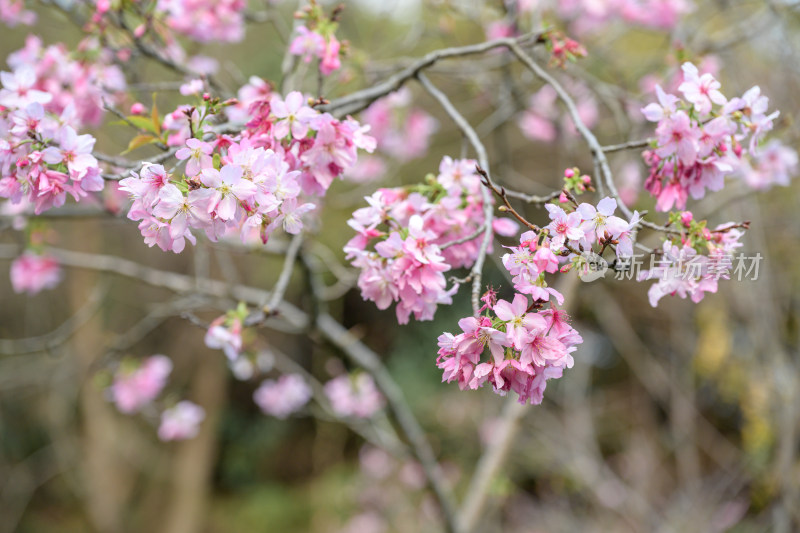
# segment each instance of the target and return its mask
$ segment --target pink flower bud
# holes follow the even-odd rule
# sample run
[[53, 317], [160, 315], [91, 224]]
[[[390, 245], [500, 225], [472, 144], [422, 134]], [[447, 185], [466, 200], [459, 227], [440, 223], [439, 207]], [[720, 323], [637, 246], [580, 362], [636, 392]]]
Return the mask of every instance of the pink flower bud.
[[207, 93], [203, 93], [203, 97], [202, 95], [204, 101], [209, 101], [211, 99], [211, 95], [210, 94], [206, 92]]
[[135, 102], [137, 103], [132, 104], [130, 110], [130, 114], [134, 115], [138, 115], [144, 113], [145, 109], [144, 105], [139, 102]]
[[575, 174], [575, 173], [574, 169], [570, 168], [569, 168], [564, 171], [565, 178], [572, 178]]
[[141, 24], [135, 28], [133, 33], [136, 38], [141, 38], [145, 33], [146, 32], [146, 28], [145, 24]]
[[685, 211], [681, 213], [680, 218], [681, 222], [685, 227], [689, 227], [689, 226], [693, 220], [693, 215], [690, 211]]
[[581, 178], [582, 182], [586, 185], [590, 185], [591, 183], [591, 177], [587, 175], [582, 175]]
[[567, 203], [568, 201], [568, 199], [565, 193], [563, 192], [562, 191], [559, 197], [559, 202], [562, 203]]

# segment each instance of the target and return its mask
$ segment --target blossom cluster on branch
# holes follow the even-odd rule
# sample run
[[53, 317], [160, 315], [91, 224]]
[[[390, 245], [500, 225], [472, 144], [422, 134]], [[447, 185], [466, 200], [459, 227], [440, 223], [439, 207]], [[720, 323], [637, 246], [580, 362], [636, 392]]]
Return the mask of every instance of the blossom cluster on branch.
[[[762, 189], [771, 183], [788, 184], [788, 176], [797, 162], [797, 154], [792, 150], [773, 143], [764, 157], [760, 154], [759, 143], [764, 135], [771, 130], [778, 112], [768, 113], [768, 99], [756, 85], [741, 96], [729, 99], [720, 92], [721, 84], [709, 73], [700, 74], [696, 66], [685, 62], [682, 68], [684, 81], [678, 88], [683, 98], [664, 92], [659, 85], [655, 87], [659, 103], [651, 103], [641, 111], [649, 121], [657, 122], [655, 148], [644, 153], [644, 158], [651, 170], [644, 186], [657, 199], [656, 209], [667, 212], [674, 206], [678, 209], [685, 209], [688, 196], [697, 199], [704, 197], [707, 190], [718, 191], [723, 188], [725, 176], [742, 175]], [[770, 165], [772, 172], [760, 174], [761, 180], [754, 179], [752, 166]]]
[[[333, 180], [355, 164], [358, 147], [372, 152], [375, 142], [354, 119], [341, 121], [307, 106], [301, 93], [291, 91], [285, 100], [275, 93], [268, 99], [258, 100], [251, 105], [252, 118], [240, 135], [215, 134], [205, 120], [213, 111], [213, 102], [203, 108], [196, 129], [198, 137], [189, 138], [175, 156], [185, 163], [183, 175], [169, 174], [162, 165], [147, 165], [140, 171], [121, 181], [121, 189], [129, 193], [134, 200], [127, 217], [141, 222], [139, 227], [149, 246], [158, 245], [162, 250], [180, 253], [187, 242], [197, 242], [192, 230], [202, 230], [212, 242], [232, 234], [246, 241], [257, 236], [265, 244], [276, 228], [281, 227], [288, 233], [297, 234], [303, 229], [303, 215], [316, 207], [314, 201], [305, 201], [323, 195]], [[194, 120], [189, 112], [186, 120]]]
[[[407, 323], [411, 314], [418, 320], [432, 320], [438, 304], [449, 304], [457, 284], [448, 289], [444, 273], [454, 268], [473, 266], [479, 252], [484, 222], [484, 202], [474, 160], [454, 160], [446, 155], [440, 165], [438, 176], [429, 175], [424, 183], [406, 188], [381, 189], [366, 199], [370, 206], [356, 210], [348, 224], [358, 233], [344, 246], [347, 257], [360, 271], [358, 282], [363, 298], [375, 302], [379, 309], [387, 309], [393, 302], [397, 302], [396, 312], [399, 323]], [[494, 220], [492, 230], [501, 235], [513, 235], [518, 226], [509, 220]]]

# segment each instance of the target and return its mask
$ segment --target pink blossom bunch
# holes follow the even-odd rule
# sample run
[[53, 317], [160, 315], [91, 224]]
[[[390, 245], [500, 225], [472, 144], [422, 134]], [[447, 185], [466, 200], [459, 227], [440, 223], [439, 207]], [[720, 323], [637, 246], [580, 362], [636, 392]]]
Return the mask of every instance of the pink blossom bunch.
[[[558, 110], [556, 92], [550, 85], [546, 85], [531, 96], [528, 109], [522, 112], [518, 118], [517, 123], [521, 131], [526, 138], [536, 141], [548, 143], [555, 141], [559, 137], [559, 132], [569, 138], [577, 138], [577, 132], [571, 118]], [[592, 128], [598, 119], [598, 110], [597, 103], [591, 91], [583, 84], [573, 83], [569, 88], [575, 99], [579, 115], [581, 119], [587, 127]]]
[[[521, 272], [531, 279], [555, 268], [550, 253], [569, 250], [572, 255], [576, 251], [591, 251], [596, 244], [602, 246], [598, 251], [602, 251], [604, 245], [614, 244], [617, 257], [627, 257], [633, 255], [633, 246], [632, 235], [642, 219], [635, 210], [629, 222], [614, 215], [617, 207], [616, 199], [605, 197], [596, 206], [589, 203], [582, 203], [575, 205], [563, 201], [561, 205], [545, 204], [551, 221], [546, 227], [548, 235], [537, 249], [536, 235], [531, 231], [521, 236], [521, 245], [515, 249], [514, 254], [504, 256], [504, 263], [515, 276], [517, 267], [512, 271], [509, 265], [527, 265]], [[535, 266], [533, 275], [526, 273], [532, 269], [531, 264]], [[523, 289], [519, 291], [530, 294]]]
[[123, 72], [114, 62], [114, 57], [110, 51], [102, 46], [96, 38], [87, 38], [82, 41], [75, 52], [70, 52], [63, 43], [44, 47], [40, 38], [36, 36], [28, 36], [24, 47], [9, 56], [8, 63], [15, 73], [26, 72], [24, 80], [29, 89], [49, 93], [50, 99], [46, 102], [39, 102], [45, 106], [45, 110], [61, 116], [62, 122], [80, 130], [85, 125], [99, 125], [105, 112], [104, 101], [113, 102], [124, 97], [126, 82]]
[[242, 350], [242, 321], [238, 318], [229, 318], [226, 314], [214, 320], [210, 325], [204, 339], [206, 346], [212, 349], [221, 349], [229, 360], [233, 361], [237, 360]]
[[247, 6], [246, 0], [158, 0], [157, 10], [165, 13], [168, 26], [177, 32], [199, 42], [219, 41], [228, 42], [240, 42], [244, 36], [245, 28], [244, 12]]
[[304, 25], [300, 25], [296, 29], [297, 34], [292, 41], [289, 47], [289, 53], [293, 55], [298, 56], [306, 63], [308, 63], [315, 58], [319, 60], [319, 68], [321, 73], [326, 76], [341, 68], [340, 54], [341, 48], [341, 44], [332, 31], [327, 32], [327, 37], [315, 29], [309, 29]]
[[327, 113], [322, 113], [306, 105], [300, 92], [295, 91], [288, 94], [285, 100], [275, 93], [268, 99], [258, 100], [251, 105], [250, 111], [251, 119], [242, 135], [255, 145], [271, 149], [281, 154], [291, 170], [300, 172], [298, 181], [304, 193], [322, 196], [336, 177], [340, 177], [358, 161], [358, 148], [372, 153], [377, 145], [375, 139], [367, 134], [370, 126], [363, 126], [350, 117], [340, 121]]
[[421, 109], [411, 106], [411, 91], [405, 87], [384, 98], [378, 100], [362, 113], [362, 119], [365, 124], [370, 126], [370, 133], [376, 140], [380, 151], [400, 161], [407, 161], [424, 156], [427, 152], [431, 136], [438, 127], [438, 122], [431, 116]]
[[27, 292], [29, 295], [33, 295], [45, 289], [51, 289], [58, 285], [62, 276], [62, 272], [58, 260], [46, 254], [38, 254], [31, 251], [27, 251], [12, 262], [10, 269], [10, 274], [13, 290], [17, 293]]
[[102, 190], [104, 186], [97, 160], [92, 154], [95, 138], [88, 134], [78, 135], [70, 124], [69, 109], [59, 117], [47, 112], [45, 106], [53, 99], [50, 93], [35, 89], [35, 75], [31, 67], [23, 66], [12, 73], [0, 72], [3, 87], [0, 92], [0, 197], [8, 198], [14, 206], [25, 202], [33, 207], [36, 214], [65, 204], [68, 193], [77, 201], [92, 192]]
[[286, 374], [275, 380], [265, 380], [254, 393], [253, 397], [255, 402], [264, 413], [280, 419], [284, 419], [296, 412], [308, 403], [312, 396], [312, 389], [299, 374]]
[[167, 383], [167, 379], [172, 370], [173, 365], [170, 359], [162, 354], [149, 357], [138, 366], [131, 368], [130, 362], [124, 362], [114, 376], [113, 382], [109, 390], [110, 398], [116, 405], [120, 412], [127, 414], [138, 412], [141, 408], [150, 403], [157, 397]]
[[675, 228], [679, 228], [680, 232], [664, 242], [662, 248], [652, 258], [651, 263], [652, 269], [640, 272], [639, 281], [658, 279], [657, 283], [650, 287], [648, 294], [651, 305], [655, 308], [659, 300], [666, 295], [677, 295], [682, 299], [688, 296], [696, 303], [700, 301], [706, 292], [716, 292], [719, 279], [728, 279], [734, 251], [743, 245], [740, 240], [744, 233], [740, 228], [748, 225], [731, 223], [722, 224], [711, 230], [707, 228], [707, 221], [697, 221], [690, 211], [670, 213], [670, 221]]
[[792, 177], [798, 173], [798, 156], [797, 151], [790, 147], [785, 145], [776, 139], [772, 139], [756, 153], [752, 155], [751, 162], [744, 158], [740, 160], [740, 166], [737, 172], [748, 186], [757, 190], [765, 190], [775, 185], [788, 186]]
[[372, 416], [383, 407], [385, 401], [382, 395], [378, 390], [371, 376], [362, 372], [354, 375], [344, 374], [332, 379], [325, 384], [324, 389], [326, 395], [331, 403], [332, 409], [336, 415], [343, 417], [368, 418]]
[[675, 27], [681, 16], [692, 11], [694, 7], [691, 0], [560, 0], [554, 4], [560, 18], [570, 20], [570, 28], [576, 33], [581, 34], [594, 31], [614, 21], [623, 21], [629, 24], [634, 24], [656, 29], [669, 30]]
[[[644, 186], [657, 199], [656, 209], [666, 211], [674, 207], [684, 209], [689, 196], [695, 199], [703, 198], [707, 190], [718, 191], [724, 186], [724, 178], [735, 173], [747, 175], [748, 159], [758, 156], [758, 144], [763, 135], [773, 128], [773, 122], [779, 112], [768, 114], [768, 98], [762, 95], [758, 86], [752, 88], [743, 95], [729, 100], [720, 92], [721, 84], [709, 73], [701, 74], [692, 63], [682, 65], [684, 82], [678, 87], [683, 99], [665, 92], [656, 85], [658, 103], [652, 103], [641, 110], [648, 121], [657, 122], [655, 148], [644, 152], [644, 157], [651, 170]], [[791, 161], [792, 157], [788, 149], [782, 151], [772, 145], [779, 161]], [[779, 163], [778, 172], [785, 174], [791, 164]], [[776, 183], [786, 178], [776, 178]]]
[[36, 14], [32, 11], [26, 9], [24, 0], [0, 0], [0, 21], [9, 27], [14, 27], [20, 24], [30, 26], [36, 22]]
[[496, 299], [494, 292], [490, 291], [482, 298], [486, 303], [481, 316], [464, 318], [459, 321], [461, 332], [457, 334], [445, 333], [440, 336], [437, 366], [443, 370], [443, 381], [456, 381], [461, 389], [478, 389], [488, 382], [497, 394], [504, 395], [510, 390], [517, 393], [520, 403], [541, 404], [547, 380], [561, 377], [564, 369], [573, 367], [572, 353], [582, 341], [581, 337], [570, 325], [567, 313], [556, 308], [538, 309], [537, 301], [530, 303], [527, 296], [517, 293], [511, 302]]
[[[411, 314], [418, 320], [431, 320], [438, 304], [450, 303], [457, 286], [447, 289], [444, 273], [451, 269], [471, 266], [477, 257], [483, 236], [479, 235], [462, 243], [454, 244], [442, 249], [441, 245], [469, 237], [484, 225], [483, 202], [480, 179], [475, 170], [475, 160], [454, 160], [447, 156], [441, 162], [438, 177], [429, 176], [428, 183], [407, 188], [381, 189], [366, 199], [370, 206], [356, 210], [348, 223], [358, 234], [345, 245], [346, 257], [361, 271], [358, 282], [363, 297], [376, 303], [379, 309], [385, 309], [397, 301], [396, 313], [399, 323], [407, 323]], [[496, 233], [507, 236], [516, 233], [517, 225], [507, 219], [495, 220], [493, 227]]]
[[239, 88], [237, 94], [236, 103], [226, 108], [225, 112], [231, 122], [245, 124], [251, 120], [250, 111], [251, 106], [260, 101], [269, 101], [272, 93], [272, 86], [265, 80], [256, 76], [251, 76], [246, 84]]
[[184, 400], [179, 402], [171, 408], [165, 410], [161, 416], [161, 421], [158, 431], [158, 436], [160, 440], [165, 441], [182, 440], [194, 438], [198, 433], [200, 424], [205, 418], [205, 410], [198, 405], [192, 402]]
[[305, 200], [308, 196], [323, 195], [333, 179], [356, 163], [358, 147], [373, 150], [374, 142], [355, 120], [338, 121], [305, 105], [301, 92], [291, 92], [285, 100], [274, 94], [270, 101], [257, 101], [253, 106], [255, 116], [238, 139], [212, 134], [207, 142], [191, 136], [175, 154], [178, 160], [185, 161], [184, 176], [178, 177], [168, 174], [163, 166], [146, 164], [142, 170], [121, 181], [121, 188], [134, 199], [127, 217], [141, 222], [139, 227], [148, 246], [158, 245], [164, 251], [182, 252], [187, 240], [193, 244], [197, 241], [191, 230], [203, 230], [212, 242], [230, 234], [238, 234], [244, 241], [257, 236], [264, 243], [278, 226], [291, 235], [303, 230], [303, 216], [317, 206]]

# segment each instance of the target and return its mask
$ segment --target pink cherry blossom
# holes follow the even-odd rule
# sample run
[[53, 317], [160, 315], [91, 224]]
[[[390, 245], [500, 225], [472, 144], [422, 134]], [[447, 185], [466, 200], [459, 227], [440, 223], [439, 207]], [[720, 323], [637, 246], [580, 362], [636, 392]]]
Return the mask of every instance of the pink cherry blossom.
[[212, 168], [212, 156], [213, 148], [210, 144], [194, 138], [191, 138], [186, 140], [186, 147], [182, 148], [175, 153], [175, 157], [180, 160], [187, 160], [185, 169], [187, 176], [195, 176], [205, 169]]
[[315, 57], [321, 58], [325, 54], [326, 48], [326, 43], [324, 37], [300, 24], [295, 30], [298, 35], [294, 38], [289, 47], [289, 53], [294, 55], [301, 56], [304, 62], [309, 63]]
[[316, 118], [317, 113], [306, 105], [302, 94], [298, 91], [289, 92], [284, 102], [278, 95], [273, 96], [270, 104], [272, 112], [278, 120], [274, 126], [274, 135], [279, 138], [285, 137], [290, 133], [294, 139], [302, 139], [307, 135], [309, 128], [309, 124]]
[[378, 390], [371, 376], [363, 372], [353, 375], [344, 374], [327, 382], [324, 387], [325, 393], [331, 403], [331, 407], [335, 414], [342, 417], [370, 418], [383, 407], [385, 401], [382, 395]]
[[154, 355], [146, 359], [136, 368], [132, 369], [126, 368], [124, 364], [115, 374], [113, 382], [109, 390], [110, 398], [116, 405], [120, 412], [127, 414], [136, 413], [156, 398], [166, 385], [168, 377], [172, 370], [172, 361], [164, 355]]
[[224, 324], [228, 321], [226, 316], [221, 316], [214, 320], [210, 325], [206, 333], [204, 340], [206, 346], [212, 349], [222, 349], [229, 361], [235, 361], [240, 355], [242, 348], [242, 325], [240, 320], [236, 319], [231, 320], [227, 326]]
[[16, 293], [26, 292], [30, 295], [34, 295], [42, 290], [55, 288], [61, 280], [62, 274], [59, 262], [54, 257], [44, 254], [40, 255], [29, 251], [24, 253], [13, 261], [10, 268], [11, 285]]
[[722, 105], [726, 104], [727, 100], [719, 90], [722, 85], [709, 73], [700, 74], [696, 66], [687, 62], [682, 65], [684, 77], [684, 82], [677, 88], [689, 102], [693, 103], [696, 111], [704, 115], [708, 114], [711, 110], [713, 104]]
[[277, 380], [265, 380], [254, 393], [254, 400], [264, 413], [280, 419], [284, 419], [296, 412], [308, 403], [312, 396], [312, 389], [299, 374], [287, 374], [282, 376]]
[[179, 402], [174, 406], [164, 411], [161, 416], [161, 422], [158, 431], [158, 438], [163, 441], [184, 440], [193, 438], [199, 433], [199, 425], [205, 418], [205, 410], [200, 406], [189, 401], [184, 400]]

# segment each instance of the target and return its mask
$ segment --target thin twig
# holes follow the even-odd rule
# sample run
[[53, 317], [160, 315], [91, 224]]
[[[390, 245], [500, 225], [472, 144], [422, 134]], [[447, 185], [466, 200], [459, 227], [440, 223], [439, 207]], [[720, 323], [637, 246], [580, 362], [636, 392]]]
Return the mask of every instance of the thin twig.
[[416, 60], [408, 66], [385, 81], [376, 85], [337, 99], [326, 105], [320, 106], [321, 110], [330, 112], [339, 116], [356, 113], [364, 109], [376, 100], [401, 88], [406, 82], [414, 77], [423, 70], [446, 58], [459, 57], [483, 53], [496, 48], [508, 47], [512, 44], [517, 45], [528, 42], [537, 43], [542, 42], [540, 32], [527, 34], [516, 38], [503, 38], [466, 46], [441, 49], [431, 52]]
[[[455, 107], [446, 95], [432, 84], [422, 72], [417, 72], [417, 78], [422, 85], [439, 103], [469, 141], [477, 155], [480, 167], [483, 171], [484, 178], [490, 184], [494, 185], [490, 177], [488, 156], [485, 148], [474, 129], [459, 111]], [[484, 224], [484, 236], [474, 264], [470, 272], [473, 284], [471, 297], [474, 314], [478, 315], [480, 293], [482, 286], [482, 271], [488, 248], [492, 242], [494, 210], [491, 195], [487, 189], [482, 187], [481, 192], [483, 202]]]

